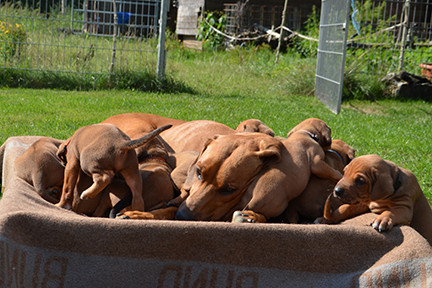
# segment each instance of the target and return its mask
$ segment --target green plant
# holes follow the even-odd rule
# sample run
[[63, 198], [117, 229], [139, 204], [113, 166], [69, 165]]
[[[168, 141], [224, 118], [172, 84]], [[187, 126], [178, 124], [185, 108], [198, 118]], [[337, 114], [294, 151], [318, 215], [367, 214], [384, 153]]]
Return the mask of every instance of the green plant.
[[15, 57], [19, 58], [23, 46], [26, 40], [26, 33], [23, 25], [16, 23], [12, 24], [4, 21], [0, 21], [0, 55], [7, 61], [11, 61]]
[[[291, 47], [294, 51], [298, 53], [304, 57], [314, 57], [317, 55], [318, 43], [317, 41], [313, 41], [309, 40], [299, 37], [295, 37], [292, 41], [293, 41]], [[315, 5], [312, 8], [312, 13], [308, 17], [305, 23], [304, 27], [300, 33], [304, 35], [315, 39], [319, 39], [319, 32], [320, 16], [318, 11]]]
[[204, 47], [209, 47], [215, 49], [222, 47], [224, 40], [224, 36], [219, 33], [212, 28], [213, 27], [219, 31], [224, 32], [226, 25], [226, 15], [219, 12], [210, 12], [205, 15], [204, 20], [200, 24], [196, 38], [201, 41], [205, 41], [203, 42]]

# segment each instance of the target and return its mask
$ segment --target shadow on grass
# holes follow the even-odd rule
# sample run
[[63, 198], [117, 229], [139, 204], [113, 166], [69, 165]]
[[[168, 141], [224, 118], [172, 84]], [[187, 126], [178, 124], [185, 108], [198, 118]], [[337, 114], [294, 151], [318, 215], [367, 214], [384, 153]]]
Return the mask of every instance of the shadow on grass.
[[45, 71], [2, 69], [0, 72], [0, 87], [19, 88], [50, 89], [73, 90], [81, 91], [115, 89], [127, 89], [151, 92], [176, 93], [185, 93], [194, 94], [198, 93], [192, 88], [185, 84], [168, 77], [164, 79], [158, 79], [155, 73], [145, 72], [138, 72], [122, 71], [111, 74], [95, 74]]

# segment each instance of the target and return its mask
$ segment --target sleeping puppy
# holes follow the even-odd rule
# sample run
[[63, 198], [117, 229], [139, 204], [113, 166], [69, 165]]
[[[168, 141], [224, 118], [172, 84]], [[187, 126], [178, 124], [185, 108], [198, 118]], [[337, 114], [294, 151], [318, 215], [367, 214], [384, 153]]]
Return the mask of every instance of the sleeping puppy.
[[[160, 199], [165, 194], [164, 202], [159, 201], [157, 206], [152, 206], [144, 212], [131, 210], [123, 205], [117, 205], [121, 202], [125, 203], [123, 196], [119, 196], [119, 189], [111, 190], [110, 195], [112, 204], [114, 208], [111, 210], [110, 217], [116, 216], [117, 218], [124, 219], [160, 219], [158, 220], [174, 219], [179, 204], [183, 201], [184, 187], [190, 166], [193, 165], [199, 153], [194, 151], [186, 151], [172, 154], [167, 157], [167, 162], [172, 169], [166, 169], [164, 175], [161, 169], [159, 171], [159, 175], [154, 175], [150, 174], [152, 178], [157, 177], [157, 178], [153, 180], [149, 177], [143, 179], [144, 186], [143, 189], [148, 191], [143, 193], [146, 205], [148, 203], [154, 203], [156, 199]], [[182, 194], [174, 199], [174, 192], [177, 192], [180, 191]], [[144, 167], [142, 164], [140, 167], [142, 173]], [[171, 193], [161, 193], [164, 191], [171, 191]], [[119, 203], [115, 197], [122, 199]], [[124, 208], [127, 208], [121, 212], [123, 213], [118, 213]], [[149, 187], [158, 188], [153, 190]], [[146, 196], [147, 197], [152, 200], [147, 200]], [[169, 184], [172, 188], [168, 187]], [[155, 184], [151, 184], [153, 181]]]
[[242, 122], [237, 126], [236, 131], [241, 133], [242, 132], [257, 132], [267, 134], [273, 137], [275, 136], [275, 134], [273, 130], [261, 121], [257, 119], [249, 119]]
[[[297, 223], [301, 221], [312, 222], [319, 217], [322, 217], [325, 203], [328, 195], [332, 193], [333, 189], [337, 182], [330, 180], [311, 175], [308, 185], [300, 195], [289, 203], [288, 207], [282, 218], [274, 220], [278, 222]], [[331, 167], [342, 173], [345, 166], [353, 160], [355, 156], [355, 152], [353, 148], [342, 140], [332, 139], [331, 149], [325, 150], [325, 162]], [[338, 203], [335, 200], [332, 204], [336, 205], [332, 208], [337, 208]]]
[[342, 177], [341, 173], [328, 165], [324, 160], [325, 154], [319, 139], [331, 142], [331, 129], [320, 119], [311, 119], [299, 124], [300, 129], [282, 141], [262, 133], [238, 133], [227, 135], [219, 135], [207, 141], [196, 162], [189, 171], [187, 182], [189, 195], [185, 195], [177, 213], [176, 218], [180, 220], [204, 220], [211, 221], [230, 220], [235, 210], [240, 210], [241, 214], [236, 213], [235, 222], [265, 222], [269, 219], [280, 215], [288, 207], [288, 202], [298, 196], [306, 188], [309, 178], [313, 174], [323, 178], [328, 178], [336, 182]]
[[15, 161], [15, 167], [17, 176], [33, 186], [38, 194], [47, 201], [54, 204], [59, 201], [63, 182], [64, 167], [57, 157], [56, 154], [59, 146], [65, 141], [47, 137], [43, 137], [36, 141], [19, 157]]
[[75, 132], [73, 136], [63, 143], [59, 148], [57, 155], [65, 164], [64, 182], [60, 202], [56, 205], [70, 210], [73, 200], [73, 194], [81, 170], [92, 177], [93, 184], [81, 193], [80, 198], [83, 200], [96, 197], [103, 189], [107, 187], [116, 174], [120, 174], [124, 179], [131, 190], [132, 194], [132, 209], [142, 211], [144, 210], [144, 201], [142, 195], [142, 180], [139, 172], [137, 155], [134, 149], [143, 145], [171, 126], [169, 125], [158, 128], [138, 139], [132, 140], [123, 132], [118, 128], [111, 124], [96, 124], [82, 127]]
[[[401, 167], [390, 161], [383, 159], [377, 155], [365, 155], [354, 159], [345, 169], [343, 178], [337, 183], [332, 193], [326, 202], [323, 223], [337, 223], [354, 216], [370, 211], [379, 215], [372, 221], [371, 226], [375, 229], [381, 232], [391, 230], [394, 225], [410, 225], [432, 243], [432, 211], [420, 187], [415, 175], [410, 171]], [[332, 211], [330, 207], [333, 196], [345, 203], [347, 203]]]

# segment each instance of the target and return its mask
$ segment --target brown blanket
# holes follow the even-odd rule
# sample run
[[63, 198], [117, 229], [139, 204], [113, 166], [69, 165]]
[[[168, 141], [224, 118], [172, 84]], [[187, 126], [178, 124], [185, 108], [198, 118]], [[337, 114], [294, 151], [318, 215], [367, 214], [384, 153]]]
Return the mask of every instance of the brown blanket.
[[384, 286], [427, 287], [432, 277], [432, 247], [414, 230], [408, 226], [396, 227], [389, 233], [379, 233], [367, 225], [374, 215], [366, 214], [338, 225], [244, 224], [238, 223], [204, 222], [120, 220], [86, 217], [58, 208], [42, 199], [29, 184], [15, 177], [12, 160], [22, 153], [35, 138], [15, 137], [8, 139], [9, 147], [4, 150], [3, 171], [4, 194], [0, 202], [0, 287], [380, 287]]

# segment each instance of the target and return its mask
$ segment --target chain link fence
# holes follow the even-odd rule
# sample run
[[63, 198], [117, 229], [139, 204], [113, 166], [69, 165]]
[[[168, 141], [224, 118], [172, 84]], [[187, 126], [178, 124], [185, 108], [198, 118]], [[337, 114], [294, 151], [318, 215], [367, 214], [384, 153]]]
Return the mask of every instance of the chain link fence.
[[159, 20], [163, 4], [161, 0], [126, 1], [122, 0], [0, 0], [0, 67], [8, 69], [18, 69], [63, 72], [102, 74], [118, 71], [155, 71], [158, 67], [158, 60]]
[[428, 0], [358, 0], [352, 3], [352, 9], [349, 38], [347, 42], [347, 55], [346, 72], [352, 71], [383, 76], [392, 72], [405, 71], [418, 75], [428, 72], [421, 68], [426, 63], [432, 63], [432, 2]]

